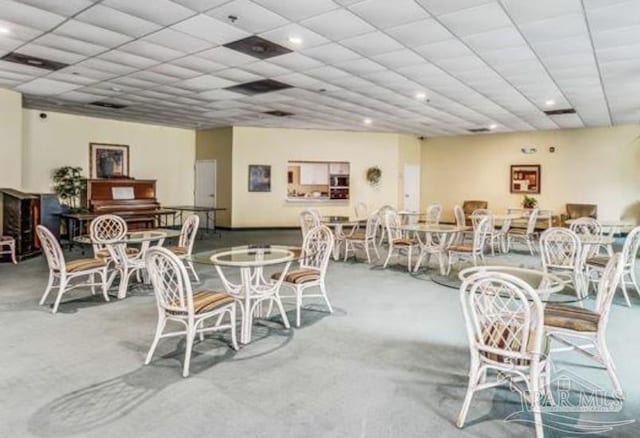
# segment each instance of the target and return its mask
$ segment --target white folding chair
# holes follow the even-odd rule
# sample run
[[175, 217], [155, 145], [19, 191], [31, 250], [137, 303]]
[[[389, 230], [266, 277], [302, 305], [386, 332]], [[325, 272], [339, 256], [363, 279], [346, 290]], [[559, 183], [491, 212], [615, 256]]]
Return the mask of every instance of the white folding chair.
[[[534, 419], [536, 437], [543, 438], [543, 428], [540, 404], [542, 392], [550, 393], [550, 367], [547, 359], [548, 345], [543, 326], [543, 305], [537, 294], [530, 285], [517, 277], [506, 274], [491, 272], [479, 272], [468, 277], [460, 287], [460, 297], [468, 336], [471, 358], [467, 392], [456, 425], [462, 429], [475, 392], [506, 384], [517, 390], [525, 400], [530, 403]], [[497, 374], [494, 381], [489, 380], [489, 372]], [[516, 385], [524, 381], [525, 389]]]
[[[98, 285], [102, 287], [102, 291], [105, 301], [109, 301], [109, 297], [107, 293], [107, 270], [108, 266], [105, 261], [95, 258], [82, 258], [66, 262], [61, 248], [59, 243], [53, 234], [44, 226], [38, 225], [36, 228], [37, 235], [41, 242], [42, 249], [46, 258], [49, 270], [49, 277], [47, 286], [39, 304], [43, 306], [48, 295], [53, 288], [58, 288], [58, 293], [52, 309], [52, 313], [56, 313], [63, 295], [73, 289], [84, 286], [90, 286], [92, 294], [95, 294], [95, 286]], [[98, 283], [94, 282], [96, 274], [102, 280]], [[84, 278], [85, 282], [78, 282], [76, 281]]]
[[[158, 315], [158, 319], [154, 339], [145, 360], [145, 365], [150, 363], [158, 343], [161, 338], [177, 336], [186, 336], [185, 357], [183, 367], [183, 376], [188, 377], [192, 348], [196, 334], [200, 334], [200, 340], [203, 340], [204, 333], [230, 329], [232, 346], [237, 351], [235, 323], [236, 323], [236, 304], [234, 298], [224, 292], [209, 290], [192, 290], [189, 276], [183, 263], [176, 255], [167, 249], [156, 246], [145, 251], [144, 261], [155, 293]], [[176, 322], [183, 326], [184, 330], [168, 332], [164, 332], [167, 322]], [[211, 326], [205, 328], [205, 322], [211, 318], [216, 318], [215, 323]], [[228, 322], [223, 324], [224, 316], [228, 316]]]

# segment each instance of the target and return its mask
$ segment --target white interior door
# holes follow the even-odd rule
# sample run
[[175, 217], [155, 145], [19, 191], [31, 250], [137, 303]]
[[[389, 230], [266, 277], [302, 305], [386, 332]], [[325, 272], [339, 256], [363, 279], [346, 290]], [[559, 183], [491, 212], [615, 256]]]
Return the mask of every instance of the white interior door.
[[420, 194], [420, 166], [413, 164], [406, 164], [404, 168], [404, 202], [403, 209], [407, 211], [419, 212]]
[[[197, 206], [216, 207], [216, 160], [197, 160], [195, 163], [195, 181], [194, 204]], [[206, 213], [199, 213], [201, 227], [205, 227]]]

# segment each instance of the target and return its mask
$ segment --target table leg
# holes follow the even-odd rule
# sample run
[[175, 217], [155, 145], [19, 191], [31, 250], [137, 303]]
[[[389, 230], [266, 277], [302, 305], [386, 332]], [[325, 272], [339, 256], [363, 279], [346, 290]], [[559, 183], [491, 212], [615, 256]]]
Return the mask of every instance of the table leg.
[[241, 303], [242, 308], [243, 306], [241, 329], [240, 342], [243, 344], [247, 344], [251, 342], [252, 319], [253, 318], [251, 304], [251, 291], [252, 287], [251, 282], [251, 275], [250, 268], [242, 268], [241, 270], [242, 286], [244, 290], [244, 297]]
[[334, 260], [339, 260], [340, 256], [340, 247], [342, 240], [342, 224], [336, 224], [335, 226], [334, 233], [335, 237], [334, 241], [333, 256]]

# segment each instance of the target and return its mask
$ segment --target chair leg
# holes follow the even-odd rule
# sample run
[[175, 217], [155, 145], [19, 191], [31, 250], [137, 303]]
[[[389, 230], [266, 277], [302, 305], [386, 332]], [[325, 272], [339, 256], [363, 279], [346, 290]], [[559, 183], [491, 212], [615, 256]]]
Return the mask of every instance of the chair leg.
[[11, 257], [13, 264], [17, 264], [17, 262], [15, 252], [15, 244], [12, 243], [10, 246], [11, 253]]
[[412, 258], [412, 246], [409, 246], [408, 251], [408, 272], [411, 272]]
[[383, 266], [383, 268], [386, 268], [391, 257], [393, 252], [393, 246], [390, 246], [388, 252], [387, 257]]
[[369, 242], [367, 241], [365, 241], [364, 248], [365, 246], [365, 251], [367, 258], [367, 263], [370, 264], [371, 264], [371, 261], [369, 249]]
[[65, 289], [66, 289], [67, 282], [66, 278], [61, 278], [60, 280], [58, 294], [55, 301], [54, 305], [52, 309], [52, 313], [56, 313], [58, 309], [61, 299]]
[[104, 270], [100, 272], [100, 276], [102, 280], [102, 293], [104, 298], [106, 302], [110, 301], [109, 294], [108, 296], [107, 279], [108, 274], [107, 272], [107, 268], [104, 269]]
[[320, 288], [325, 302], [330, 313], [333, 313], [333, 309], [331, 304], [330, 304], [326, 290], [326, 286], [323, 280], [320, 284]]
[[190, 362], [192, 353], [192, 349], [195, 337], [195, 327], [190, 326], [187, 330], [186, 341], [186, 348], [184, 361], [183, 372], [183, 377], [189, 377], [189, 372]]
[[301, 323], [301, 317], [302, 297], [302, 291], [298, 288], [297, 287], [295, 292], [296, 294], [296, 327], [300, 327]]
[[482, 374], [476, 366], [472, 365], [472, 369], [469, 374], [469, 378], [467, 390], [456, 424], [457, 428], [463, 428], [475, 390], [476, 385]]
[[155, 336], [149, 351], [147, 355], [144, 363], [145, 365], [149, 364], [152, 358], [160, 338], [164, 330], [166, 324], [166, 320], [163, 316], [159, 316], [156, 329]]
[[52, 290], [55, 278], [52, 272], [50, 272], [50, 273], [47, 286], [43, 295], [39, 303], [39, 305], [43, 305], [45, 302], [47, 297], [51, 290]]
[[94, 295], [95, 295], [95, 274], [93, 273], [89, 275], [89, 280], [91, 284], [90, 289], [91, 287], [91, 294]]
[[621, 279], [620, 280], [620, 284], [623, 294], [627, 307], [631, 307], [631, 305], [626, 286], [625, 275], [628, 273], [624, 273]]
[[605, 338], [603, 334], [599, 334], [596, 343], [599, 354], [603, 361], [614, 387], [615, 393], [616, 398], [623, 400], [624, 398], [624, 393], [623, 391], [615, 370], [615, 366], [612, 359], [607, 347]]
[[530, 379], [527, 383], [530, 391], [529, 392], [531, 396], [531, 409], [533, 413], [534, 418], [535, 432], [536, 438], [543, 438], [544, 436], [542, 419], [540, 401], [540, 380], [539, 371], [533, 368], [531, 371]]
[[229, 311], [230, 322], [231, 328], [231, 340], [233, 349], [237, 351], [239, 349], [237, 341], [236, 330], [236, 303], [233, 303]]
[[290, 328], [290, 324], [287, 316], [284, 309], [280, 296], [276, 293], [274, 297], [275, 300], [282, 318], [284, 326], [288, 329]]
[[[347, 240], [345, 240], [345, 249], [344, 260], [342, 261], [346, 262], [348, 258], [349, 248], [349, 243], [351, 243]], [[355, 253], [355, 250], [354, 251]]]
[[640, 296], [640, 289], [635, 273], [633, 265], [630, 272], [630, 276], [633, 284], [639, 296]]
[[200, 280], [198, 275], [196, 271], [192, 262], [190, 261], [187, 262], [187, 267], [193, 275], [195, 284], [196, 283], [200, 283]]
[[530, 253], [533, 257], [534, 254], [534, 251], [532, 243], [531, 238], [527, 237], [527, 243]]

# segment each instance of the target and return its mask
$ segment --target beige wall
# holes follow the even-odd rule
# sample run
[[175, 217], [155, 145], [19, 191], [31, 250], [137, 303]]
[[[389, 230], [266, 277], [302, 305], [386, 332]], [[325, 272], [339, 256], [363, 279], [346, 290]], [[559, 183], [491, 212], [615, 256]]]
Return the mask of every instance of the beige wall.
[[225, 208], [228, 210], [218, 212], [216, 216], [216, 223], [224, 227], [231, 227], [232, 201], [232, 154], [233, 128], [227, 127], [225, 128], [220, 128], [196, 131], [195, 144], [196, 155], [196, 160], [216, 160], [216, 206], [220, 208]]
[[[399, 149], [399, 134], [333, 131], [253, 128], [234, 127], [233, 132], [233, 205], [232, 222], [234, 228], [269, 226], [298, 226], [298, 213], [304, 208], [316, 207], [324, 214], [332, 214], [353, 216], [353, 206], [359, 201], [365, 202], [371, 210], [387, 203], [398, 204]], [[313, 202], [287, 202], [287, 161], [346, 161], [351, 163], [351, 181], [350, 202], [336, 201], [327, 203]], [[249, 164], [271, 165], [272, 184], [270, 193], [248, 193], [248, 168]], [[382, 183], [377, 187], [371, 187], [365, 180], [366, 169], [376, 164], [382, 171]]]
[[0, 187], [20, 189], [22, 184], [22, 119], [23, 115], [22, 110], [22, 97], [20, 93], [15, 92], [3, 89], [0, 89]]
[[[489, 208], [500, 212], [509, 207], [518, 207], [523, 196], [509, 193], [510, 164], [541, 164], [541, 194], [535, 196], [539, 201], [539, 208], [563, 212], [567, 203], [596, 203], [599, 209], [599, 219], [618, 219], [631, 206], [635, 205], [640, 198], [640, 125], [627, 125], [611, 128], [596, 128], [434, 138], [423, 140], [422, 145], [422, 210], [430, 203], [440, 203], [444, 206], [443, 219], [453, 219], [452, 209], [454, 205], [466, 199], [481, 199], [489, 201]], [[521, 151], [523, 147], [536, 147], [537, 153], [524, 155]], [[556, 148], [555, 154], [548, 151], [552, 145]]]
[[44, 121], [38, 117], [41, 111], [31, 110], [24, 110], [23, 153], [23, 190], [37, 192], [51, 192], [51, 172], [53, 168], [66, 165], [81, 166], [88, 177], [89, 163], [89, 142], [99, 142], [121, 144], [128, 144], [130, 148], [130, 176], [139, 179], [157, 179], [157, 199], [164, 205], [193, 203], [195, 144], [195, 132], [190, 130], [72, 115], [61, 113], [47, 112], [48, 116]]

